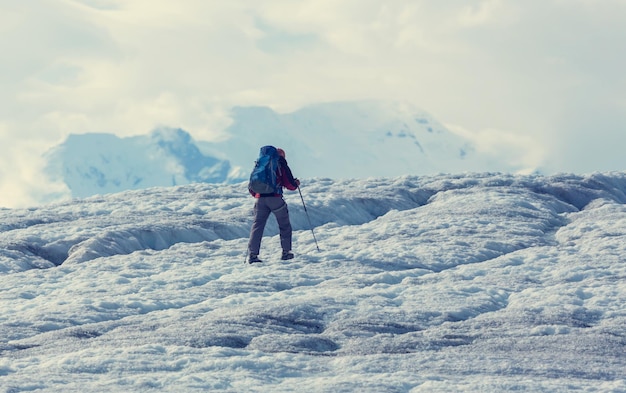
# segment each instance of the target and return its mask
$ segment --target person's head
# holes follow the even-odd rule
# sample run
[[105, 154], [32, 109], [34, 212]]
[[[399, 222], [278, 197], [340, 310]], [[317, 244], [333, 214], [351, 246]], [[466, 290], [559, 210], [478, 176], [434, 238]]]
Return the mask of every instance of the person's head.
[[279, 148], [277, 148], [277, 151], [279, 155], [280, 156], [284, 158], [286, 158], [285, 155], [286, 157], [285, 151], [283, 149]]

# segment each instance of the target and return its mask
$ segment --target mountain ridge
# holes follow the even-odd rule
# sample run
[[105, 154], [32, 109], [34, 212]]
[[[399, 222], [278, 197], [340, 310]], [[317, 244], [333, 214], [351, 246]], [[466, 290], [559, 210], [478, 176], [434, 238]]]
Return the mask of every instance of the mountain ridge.
[[450, 132], [430, 114], [409, 104], [383, 101], [350, 101], [309, 105], [289, 113], [279, 113], [267, 107], [257, 106], [231, 108], [232, 124], [224, 130], [228, 138], [219, 142], [196, 141], [189, 133], [181, 128], [158, 127], [149, 134], [123, 138], [110, 134], [71, 134], [66, 141], [50, 150], [45, 156], [47, 162], [46, 173], [51, 180], [65, 183], [73, 197], [78, 197], [158, 186], [182, 185], [196, 182], [219, 183], [232, 183], [246, 180], [257, 156], [259, 147], [270, 144], [281, 147], [287, 151], [287, 158], [295, 175], [299, 177], [358, 178], [471, 171], [513, 171], [517, 169], [487, 156], [479, 155], [469, 141]]
[[189, 133], [181, 129], [159, 128], [149, 134], [122, 138], [112, 134], [101, 133], [91, 134], [72, 134], [61, 144], [48, 151], [45, 156], [47, 163], [45, 171], [50, 180], [65, 182], [74, 197], [85, 197], [96, 194], [113, 193], [131, 189], [139, 189], [157, 186], [172, 186], [197, 182], [217, 183], [229, 181], [231, 168], [229, 161], [208, 156], [202, 153]]

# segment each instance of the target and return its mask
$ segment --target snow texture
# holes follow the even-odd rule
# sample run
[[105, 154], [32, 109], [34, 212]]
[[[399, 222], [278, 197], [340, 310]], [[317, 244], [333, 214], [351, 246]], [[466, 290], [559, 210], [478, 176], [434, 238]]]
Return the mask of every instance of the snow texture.
[[286, 194], [294, 229], [295, 260], [281, 262], [276, 223], [270, 220], [262, 246], [263, 264], [245, 265], [244, 260], [253, 203], [244, 183], [227, 185], [199, 184], [132, 191], [21, 210], [0, 209], [0, 385], [1, 391], [92, 392], [166, 391], [289, 392], [305, 389], [315, 392], [491, 392], [514, 391], [553, 392], [626, 392], [626, 206], [626, 173], [598, 173], [591, 175], [519, 176], [487, 173], [359, 180], [302, 179], [302, 192], [322, 252], [317, 252], [298, 192]]

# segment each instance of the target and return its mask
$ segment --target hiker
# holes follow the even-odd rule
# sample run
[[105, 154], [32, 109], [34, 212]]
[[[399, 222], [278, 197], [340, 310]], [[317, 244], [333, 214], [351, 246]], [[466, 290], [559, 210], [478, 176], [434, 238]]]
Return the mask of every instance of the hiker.
[[[263, 262], [259, 257], [261, 242], [265, 226], [271, 212], [275, 215], [279, 228], [282, 251], [281, 260], [288, 260], [294, 258], [292, 250], [292, 231], [287, 204], [283, 199], [283, 187], [293, 191], [299, 188], [300, 182], [297, 178], [294, 178], [285, 158], [285, 153], [283, 149], [270, 146], [262, 147], [249, 184], [249, 193], [257, 199], [254, 208], [254, 220], [252, 225], [248, 247], [248, 254], [247, 263]], [[263, 190], [268, 192], [258, 192], [269, 185], [269, 189]], [[260, 187], [255, 185], [260, 182], [264, 183]]]

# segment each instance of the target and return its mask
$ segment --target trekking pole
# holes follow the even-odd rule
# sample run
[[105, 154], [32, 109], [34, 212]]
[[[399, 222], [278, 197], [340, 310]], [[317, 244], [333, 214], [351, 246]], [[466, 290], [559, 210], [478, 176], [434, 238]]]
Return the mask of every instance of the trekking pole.
[[312, 224], [306, 207], [301, 191], [299, 186], [298, 185], [298, 189], [302, 202], [303, 206], [306, 216], [307, 216], [310, 227], [316, 246], [318, 252], [320, 252], [320, 248], [319, 248], [317, 240], [315, 236]]

